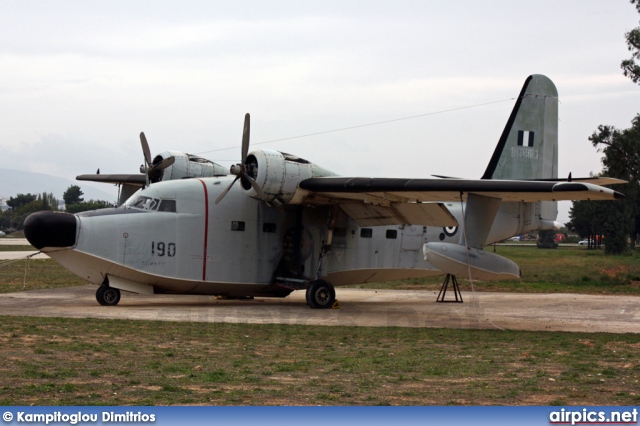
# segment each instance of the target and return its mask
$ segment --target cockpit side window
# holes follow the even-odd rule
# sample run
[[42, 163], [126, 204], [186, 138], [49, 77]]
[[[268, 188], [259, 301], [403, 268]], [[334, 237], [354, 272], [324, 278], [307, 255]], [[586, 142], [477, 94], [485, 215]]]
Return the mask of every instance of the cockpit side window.
[[160, 205], [158, 211], [165, 212], [176, 212], [176, 200], [166, 199], [165, 200], [161, 200]]

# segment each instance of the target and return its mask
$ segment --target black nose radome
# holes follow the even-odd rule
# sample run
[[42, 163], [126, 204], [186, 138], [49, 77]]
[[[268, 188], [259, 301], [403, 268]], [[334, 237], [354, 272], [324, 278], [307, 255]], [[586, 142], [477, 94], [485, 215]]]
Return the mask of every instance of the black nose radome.
[[24, 233], [26, 238], [32, 245], [38, 249], [46, 247], [69, 247], [75, 245], [76, 241], [76, 233], [77, 221], [75, 215], [63, 212], [41, 211], [28, 216], [24, 223]]

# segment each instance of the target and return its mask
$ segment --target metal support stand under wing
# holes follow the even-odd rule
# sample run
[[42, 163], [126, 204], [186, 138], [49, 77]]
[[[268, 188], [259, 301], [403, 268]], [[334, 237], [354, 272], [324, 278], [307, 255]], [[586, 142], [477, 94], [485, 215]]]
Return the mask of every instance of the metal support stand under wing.
[[[463, 303], [462, 295], [461, 294], [456, 276], [451, 274], [447, 274], [444, 281], [438, 296], [436, 302], [443, 303]], [[445, 300], [447, 290], [450, 283], [452, 284], [455, 300]]]

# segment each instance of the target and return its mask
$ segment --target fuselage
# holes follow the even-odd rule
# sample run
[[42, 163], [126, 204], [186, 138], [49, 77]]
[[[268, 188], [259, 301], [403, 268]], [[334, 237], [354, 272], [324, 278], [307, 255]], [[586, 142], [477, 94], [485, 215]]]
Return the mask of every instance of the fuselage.
[[[463, 243], [463, 227], [440, 228], [411, 225], [360, 227], [337, 207], [331, 206], [272, 205], [253, 199], [240, 190], [230, 191], [221, 203], [216, 205], [213, 201], [230, 182], [231, 176], [160, 182], [137, 192], [122, 207], [75, 214], [77, 225], [75, 244], [68, 248], [42, 248], [52, 257], [72, 272], [95, 284], [102, 284], [107, 275], [153, 287], [155, 293], [213, 294], [231, 296], [286, 296], [291, 290], [287, 283], [315, 279], [326, 279], [336, 286], [440, 275], [444, 272], [424, 260], [423, 245], [428, 242]], [[487, 244], [536, 227], [534, 203], [502, 203], [495, 220]], [[461, 225], [463, 204], [451, 203], [446, 205]]]

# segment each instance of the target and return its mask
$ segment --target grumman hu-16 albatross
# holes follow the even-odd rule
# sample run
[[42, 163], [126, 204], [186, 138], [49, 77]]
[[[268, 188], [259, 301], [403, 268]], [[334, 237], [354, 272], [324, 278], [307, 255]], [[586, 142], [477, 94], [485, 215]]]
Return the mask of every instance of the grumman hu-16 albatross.
[[557, 200], [614, 200], [625, 196], [602, 185], [622, 182], [607, 178], [558, 179], [557, 156], [558, 94], [553, 82], [543, 75], [528, 76], [482, 179], [474, 180], [450, 178], [420, 179], [343, 177], [294, 155], [266, 149], [249, 152], [249, 114], [245, 116], [241, 163], [232, 166], [229, 173], [213, 162], [170, 150], [152, 160], [146, 140], [141, 134], [145, 163], [142, 175], [84, 175], [77, 178], [142, 187], [118, 207], [81, 213], [41, 212], [30, 215], [25, 222], [25, 234], [30, 243], [82, 278], [99, 286], [95, 297], [101, 305], [117, 305], [122, 291], [144, 294], [183, 294], [216, 295], [231, 298], [284, 297], [296, 290], [306, 289], [307, 304], [313, 308], [331, 308], [335, 301], [335, 286], [440, 275], [462, 275], [481, 280], [495, 280], [520, 277], [519, 267], [508, 259], [483, 250], [484, 246], [528, 231], [556, 229]]

